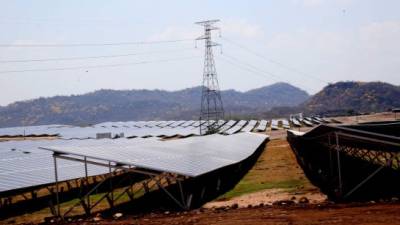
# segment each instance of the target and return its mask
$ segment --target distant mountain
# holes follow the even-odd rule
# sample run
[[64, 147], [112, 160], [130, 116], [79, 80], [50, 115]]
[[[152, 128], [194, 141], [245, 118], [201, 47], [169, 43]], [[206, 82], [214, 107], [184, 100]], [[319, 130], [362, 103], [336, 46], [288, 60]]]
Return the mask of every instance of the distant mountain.
[[[16, 102], [4, 107], [0, 107], [0, 127], [26, 125], [53, 124], [72, 124], [77, 125], [90, 124], [108, 121], [149, 120], [166, 120], [197, 119], [199, 115], [201, 92], [201, 87], [195, 87], [177, 91], [151, 90], [101, 90], [82, 95], [62, 96], [58, 96], [47, 98], [42, 98], [25, 101]], [[274, 107], [281, 106], [295, 106], [307, 100], [309, 96], [305, 91], [286, 83], [278, 83], [245, 92], [240, 92], [233, 90], [228, 90], [222, 91], [222, 96], [227, 117], [246, 116], [256, 116]]]
[[300, 106], [307, 112], [315, 114], [338, 114], [349, 113], [378, 112], [384, 111], [396, 107], [400, 107], [400, 86], [396, 86], [388, 83], [378, 82], [352, 82], [341, 82], [330, 84], [309, 99]]
[[327, 86], [304, 102], [297, 106], [278, 106], [271, 109], [260, 114], [260, 117], [268, 119], [283, 117], [289, 117], [290, 114], [299, 113], [304, 113], [307, 115], [323, 115], [328, 116], [349, 115], [353, 115], [356, 113], [366, 113], [387, 111], [389, 109], [400, 107], [400, 86], [396, 86], [388, 83], [378, 82], [362, 82], [346, 81], [327, 85]]

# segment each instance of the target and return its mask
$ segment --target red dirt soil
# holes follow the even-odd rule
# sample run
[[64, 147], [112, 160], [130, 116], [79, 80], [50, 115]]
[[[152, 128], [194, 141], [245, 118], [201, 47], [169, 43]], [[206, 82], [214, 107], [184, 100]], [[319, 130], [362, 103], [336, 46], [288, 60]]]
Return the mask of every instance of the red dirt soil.
[[118, 220], [102, 219], [95, 222], [91, 219], [70, 224], [112, 224], [116, 225], [129, 224], [163, 225], [170, 224], [193, 224], [206, 225], [213, 224], [230, 225], [279, 224], [350, 224], [354, 225], [361, 224], [400, 224], [400, 204], [388, 203], [370, 203], [359, 204], [354, 203], [345, 205], [337, 204], [307, 205], [283, 206], [267, 206], [247, 208], [231, 209], [225, 209], [195, 210], [185, 213], [164, 213], [150, 214], [139, 216], [131, 216], [123, 217]]

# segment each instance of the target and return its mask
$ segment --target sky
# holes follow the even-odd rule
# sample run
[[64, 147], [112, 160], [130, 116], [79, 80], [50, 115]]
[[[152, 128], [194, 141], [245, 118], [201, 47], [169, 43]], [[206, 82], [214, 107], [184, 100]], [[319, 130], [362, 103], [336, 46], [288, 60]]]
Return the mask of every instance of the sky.
[[345, 80], [389, 82], [396, 85], [400, 85], [400, 0], [261, 0], [257, 1], [213, 0], [182, 0], [154, 1], [118, 0], [114, 1], [100, 0], [43, 0], [39, 1], [17, 0], [0, 0], [0, 107], [16, 101], [59, 95], [81, 94], [101, 89], [154, 89], [177, 90], [200, 85], [202, 81], [204, 50], [204, 41], [193, 41], [205, 31], [194, 22], [218, 18], [220, 31], [214, 31], [213, 40], [221, 45], [214, 48], [215, 63], [221, 89], [233, 89], [245, 91], [282, 81], [296, 86], [313, 95], [329, 83]]

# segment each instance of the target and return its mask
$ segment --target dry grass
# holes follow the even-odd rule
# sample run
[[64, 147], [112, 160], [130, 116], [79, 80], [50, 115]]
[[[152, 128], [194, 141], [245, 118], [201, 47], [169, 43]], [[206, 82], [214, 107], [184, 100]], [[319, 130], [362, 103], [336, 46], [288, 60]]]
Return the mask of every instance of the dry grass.
[[291, 150], [289, 145], [286, 140], [279, 139], [270, 141], [254, 166], [234, 188], [219, 198], [219, 200], [224, 199], [229, 199], [238, 196], [263, 190], [268, 189], [284, 189], [290, 192], [296, 191], [300, 189], [304, 191], [316, 191], [316, 188], [310, 183], [297, 163], [295, 156]]

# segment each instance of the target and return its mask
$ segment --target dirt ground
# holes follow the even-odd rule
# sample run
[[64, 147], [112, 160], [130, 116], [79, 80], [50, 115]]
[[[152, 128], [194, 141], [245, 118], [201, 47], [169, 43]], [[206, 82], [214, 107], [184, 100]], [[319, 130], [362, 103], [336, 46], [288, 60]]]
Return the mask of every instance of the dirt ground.
[[400, 204], [380, 203], [376, 204], [361, 204], [333, 205], [329, 204], [319, 205], [274, 206], [259, 206], [250, 208], [228, 209], [218, 209], [196, 210], [185, 213], [158, 213], [136, 216], [122, 216], [119, 220], [111, 219], [104, 220], [100, 218], [77, 222], [71, 224], [113, 224], [117, 225], [130, 224], [167, 225], [190, 224], [209, 225], [213, 224], [230, 225], [252, 225], [263, 224], [267, 225], [271, 224], [296, 224], [300, 225], [321, 224], [349, 224], [353, 225], [364, 224], [400, 224]]
[[226, 206], [230, 206], [237, 203], [239, 207], [246, 207], [249, 205], [257, 205], [261, 204], [270, 205], [277, 201], [288, 200], [296, 202], [305, 197], [312, 203], [320, 203], [326, 201], [326, 196], [320, 193], [319, 189], [310, 183], [297, 163], [295, 156], [291, 150], [288, 142], [284, 139], [276, 139], [270, 141], [254, 166], [246, 175], [235, 187], [235, 188], [213, 202], [208, 203], [203, 207], [208, 208]]

